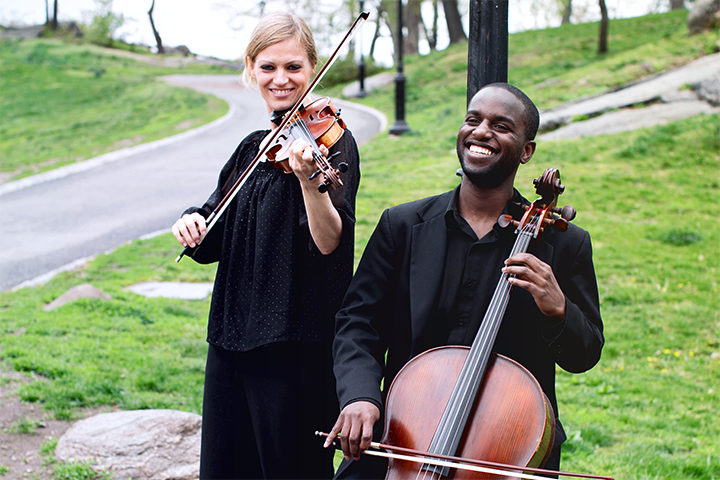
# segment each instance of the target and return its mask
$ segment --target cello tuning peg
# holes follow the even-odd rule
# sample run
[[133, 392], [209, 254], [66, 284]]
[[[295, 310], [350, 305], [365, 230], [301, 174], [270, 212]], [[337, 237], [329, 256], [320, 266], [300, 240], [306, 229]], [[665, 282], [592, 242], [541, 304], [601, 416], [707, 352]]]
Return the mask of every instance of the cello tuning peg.
[[348, 164], [345, 162], [340, 162], [338, 165], [338, 169], [343, 173], [348, 171]]
[[520, 223], [513, 219], [511, 215], [507, 214], [503, 214], [497, 219], [498, 224], [501, 228], [505, 228], [510, 225], [513, 224], [518, 225], [516, 224]]
[[555, 218], [552, 222], [552, 226], [557, 230], [563, 232], [567, 230], [568, 226], [568, 221], [564, 218]]
[[561, 213], [561, 217], [567, 221], [571, 221], [575, 218], [576, 214], [576, 210], [572, 206], [566, 205], [561, 209], [560, 215]]

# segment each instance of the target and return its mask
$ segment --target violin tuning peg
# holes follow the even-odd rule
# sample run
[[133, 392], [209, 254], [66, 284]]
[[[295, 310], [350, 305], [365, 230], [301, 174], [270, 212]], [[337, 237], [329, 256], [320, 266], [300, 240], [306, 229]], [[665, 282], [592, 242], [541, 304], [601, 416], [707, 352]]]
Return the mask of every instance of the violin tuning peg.
[[328, 191], [329, 187], [329, 185], [325, 183], [323, 183], [318, 186], [318, 191], [321, 193], [325, 193]]
[[348, 171], [348, 164], [345, 162], [340, 162], [338, 165], [338, 169], [343, 173]]
[[308, 180], [312, 180], [316, 177], [322, 172], [320, 171], [322, 170], [318, 169], [309, 177], [308, 176]]

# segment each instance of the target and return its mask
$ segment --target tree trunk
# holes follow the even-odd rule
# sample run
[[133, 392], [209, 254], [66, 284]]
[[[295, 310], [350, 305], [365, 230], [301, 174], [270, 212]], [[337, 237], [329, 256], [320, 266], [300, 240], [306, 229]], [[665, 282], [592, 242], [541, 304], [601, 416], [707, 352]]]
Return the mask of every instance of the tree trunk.
[[442, 2], [448, 29], [450, 40], [450, 44], [452, 44], [467, 40], [467, 37], [464, 31], [461, 18], [459, 13], [457, 0], [443, 0]]
[[151, 26], [156, 43], [159, 55], [164, 53], [164, 49], [160, 35], [155, 26], [153, 18], [153, 12], [154, 8], [155, 0], [152, 0], [152, 3], [148, 13]]
[[684, 0], [670, 0], [670, 9], [673, 10], [683, 9], [685, 8], [684, 4]]
[[563, 25], [570, 24], [570, 20], [572, 12], [572, 0], [566, 0], [564, 5], [562, 19], [561, 24]]
[[423, 18], [421, 18], [421, 23], [425, 37], [429, 45], [430, 51], [435, 51], [437, 47], [437, 32], [438, 10], [438, 0], [432, 0], [433, 10], [433, 15], [431, 27], [429, 29]]
[[58, 26], [58, 0], [54, 0], [53, 17], [52, 24], [52, 28], [53, 30], [57, 30]]
[[409, 55], [417, 54], [419, 46], [420, 28], [422, 21], [420, 9], [421, 0], [408, 0], [405, 6], [404, 18], [405, 20], [405, 26], [407, 33], [403, 44], [404, 54]]
[[607, 8], [605, 0], [599, 0], [599, 4], [601, 12], [601, 16], [599, 36], [599, 40], [598, 53], [603, 54], [607, 52], [608, 48], [607, 44], [608, 38], [608, 26], [609, 22]]
[[368, 56], [374, 59], [374, 52], [377, 40], [380, 36], [380, 32], [383, 22], [387, 23], [386, 14], [382, 1], [377, 8], [376, 26], [371, 43], [369, 52]]
[[46, 17], [45, 24], [46, 26], [50, 24], [49, 13], [49, 5], [48, 1], [50, 0], [45, 0], [45, 9]]

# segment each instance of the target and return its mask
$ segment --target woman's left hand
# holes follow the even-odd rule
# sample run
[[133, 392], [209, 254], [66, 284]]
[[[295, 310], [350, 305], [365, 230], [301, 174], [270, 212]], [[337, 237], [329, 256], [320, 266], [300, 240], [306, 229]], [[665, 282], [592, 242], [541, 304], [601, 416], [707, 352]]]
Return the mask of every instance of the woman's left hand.
[[[312, 185], [318, 185], [322, 179], [322, 174], [312, 180], [308, 180], [311, 175], [318, 169], [313, 159], [313, 148], [309, 143], [301, 139], [296, 139], [291, 145], [289, 151], [289, 166], [302, 184], [312, 183]], [[328, 156], [328, 149], [322, 144], [319, 149], [324, 156]]]

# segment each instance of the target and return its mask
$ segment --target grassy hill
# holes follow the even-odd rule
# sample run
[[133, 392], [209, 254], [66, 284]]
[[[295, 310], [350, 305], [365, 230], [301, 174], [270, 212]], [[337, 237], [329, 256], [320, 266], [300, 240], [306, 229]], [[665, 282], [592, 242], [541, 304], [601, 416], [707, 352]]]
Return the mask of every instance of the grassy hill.
[[[664, 126], [578, 140], [540, 142], [535, 158], [519, 172], [517, 187], [532, 198], [531, 180], [549, 166], [560, 168], [567, 190], [560, 200], [578, 209], [577, 224], [591, 232], [607, 343], [600, 364], [581, 376], [558, 371], [558, 402], [569, 438], [563, 453], [563, 470], [610, 474], [619, 479], [720, 479], [720, 391], [720, 297], [719, 286], [720, 230], [716, 212], [720, 194], [720, 116], [696, 116]], [[173, 260], [179, 249], [168, 234], [152, 239], [133, 242], [76, 270], [59, 275], [44, 286], [0, 294], [0, 357], [7, 367], [37, 375], [35, 381], [20, 390], [25, 401], [38, 402], [59, 418], [71, 418], [82, 406], [113, 405], [123, 408], [172, 408], [200, 412], [205, 349], [204, 333], [208, 302], [142, 298], [124, 288], [139, 281], [211, 281], [215, 269]], [[596, 23], [510, 35], [510, 80], [528, 92], [542, 110], [580, 96], [600, 93], [720, 49], [718, 31], [687, 38], [684, 11], [610, 22], [609, 55], [595, 55]], [[413, 132], [396, 139], [383, 134], [361, 148], [363, 177], [358, 198], [357, 251], [358, 258], [382, 210], [397, 203], [444, 191], [457, 185], [455, 139], [465, 108], [466, 45], [458, 45], [430, 56], [407, 58], [408, 93], [407, 120]], [[48, 313], [42, 307], [74, 285], [90, 283], [113, 295], [111, 301], [80, 300]], [[392, 86], [361, 100], [393, 117]]]
[[3, 120], [0, 124], [0, 181], [16, 179], [94, 157], [107, 152], [169, 136], [209, 122], [227, 112], [227, 105], [217, 98], [191, 90], [173, 87], [157, 79], [159, 75], [185, 73], [223, 73], [222, 68], [190, 63], [177, 67], [164, 66], [157, 56], [134, 54], [147, 61], [133, 60], [126, 51], [104, 49], [96, 46], [68, 44], [52, 39], [35, 39], [25, 40], [2, 38], [0, 42], [0, 109], [3, 113]]

